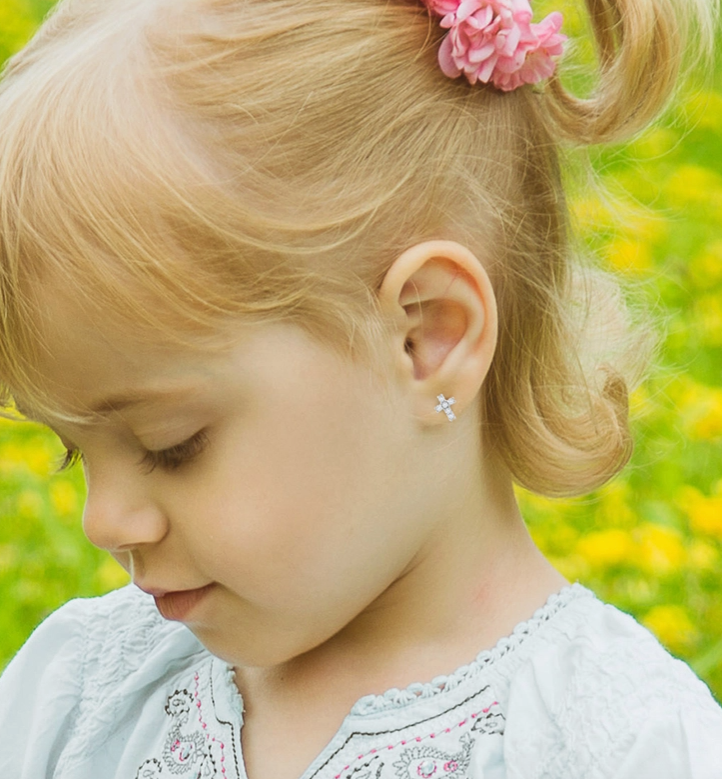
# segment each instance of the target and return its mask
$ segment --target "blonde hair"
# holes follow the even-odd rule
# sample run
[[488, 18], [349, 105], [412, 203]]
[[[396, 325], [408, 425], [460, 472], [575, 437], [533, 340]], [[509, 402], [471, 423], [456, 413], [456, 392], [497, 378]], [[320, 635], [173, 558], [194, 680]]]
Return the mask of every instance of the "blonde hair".
[[387, 0], [62, 0], [26, 48], [8, 61], [0, 88], [0, 374], [7, 389], [44, 401], [31, 367], [39, 348], [35, 289], [44, 279], [57, 278], [72, 285], [87, 306], [120, 317], [157, 337], [179, 337], [179, 322], [210, 330], [226, 315], [296, 322], [326, 344], [372, 361], [375, 338], [387, 325], [376, 308], [376, 293], [388, 267], [404, 249], [423, 239], [444, 238], [463, 242], [481, 257], [496, 287], [501, 323], [498, 350], [481, 394], [483, 435], [497, 448], [518, 483], [546, 495], [580, 494], [610, 479], [630, 457], [626, 393], [639, 372], [619, 291], [602, 273], [571, 264], [557, 138], [581, 145], [623, 139], [643, 127], [666, 104], [677, 76], [689, 20], [711, 41], [712, 12], [701, 0], [587, 0], [601, 63], [596, 91], [584, 101], [568, 94], [556, 76], [543, 92], [526, 87], [507, 94], [444, 77], [435, 61], [442, 31], [417, 1]]

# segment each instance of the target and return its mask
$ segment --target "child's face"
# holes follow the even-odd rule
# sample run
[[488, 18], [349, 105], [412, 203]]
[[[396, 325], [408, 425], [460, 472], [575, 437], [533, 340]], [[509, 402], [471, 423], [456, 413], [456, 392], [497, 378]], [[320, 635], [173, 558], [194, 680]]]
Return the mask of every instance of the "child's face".
[[[137, 585], [157, 595], [185, 590], [194, 592], [160, 599], [161, 614], [184, 621], [211, 651], [236, 664], [271, 665], [291, 658], [329, 639], [362, 612], [408, 568], [429, 536], [433, 511], [415, 463], [414, 426], [397, 395], [383, 395], [367, 368], [347, 363], [292, 326], [238, 327], [233, 348], [226, 353], [138, 343], [118, 329], [86, 320], [78, 309], [57, 299], [47, 307], [52, 355], [39, 368], [57, 388], [57, 400], [76, 409], [112, 407], [97, 424], [74, 425], [50, 422], [68, 446], [78, 447], [84, 456], [89, 492], [83, 526], [92, 543], [107, 549], [131, 573]], [[183, 462], [183, 445], [196, 437], [195, 456]], [[161, 451], [155, 468], [150, 471], [147, 451]]]

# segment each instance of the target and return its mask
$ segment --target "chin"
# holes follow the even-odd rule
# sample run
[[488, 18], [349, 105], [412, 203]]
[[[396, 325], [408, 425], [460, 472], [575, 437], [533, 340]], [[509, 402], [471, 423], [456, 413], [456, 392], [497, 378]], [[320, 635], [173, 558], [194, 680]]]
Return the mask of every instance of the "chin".
[[244, 635], [231, 637], [217, 630], [198, 627], [192, 627], [192, 632], [210, 653], [232, 666], [243, 668], [273, 668], [289, 662], [322, 644], [323, 640], [314, 643], [301, 640], [297, 642], [288, 642], [288, 634], [276, 636], [263, 636], [254, 641], [251, 631]]

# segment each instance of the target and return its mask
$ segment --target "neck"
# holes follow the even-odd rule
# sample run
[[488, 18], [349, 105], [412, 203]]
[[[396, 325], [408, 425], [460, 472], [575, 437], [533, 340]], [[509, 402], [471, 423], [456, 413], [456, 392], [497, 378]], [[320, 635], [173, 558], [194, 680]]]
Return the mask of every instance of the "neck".
[[253, 689], [277, 695], [290, 702], [296, 700], [308, 701], [308, 694], [327, 699], [345, 711], [361, 696], [426, 681], [470, 662], [481, 651], [492, 647], [568, 583], [544, 558], [531, 540], [516, 504], [511, 481], [497, 464], [487, 469], [484, 483], [461, 478], [447, 494], [441, 518], [398, 578], [383, 593], [340, 632], [320, 646], [275, 668], [238, 668], [239, 685], [246, 695], [254, 696]]

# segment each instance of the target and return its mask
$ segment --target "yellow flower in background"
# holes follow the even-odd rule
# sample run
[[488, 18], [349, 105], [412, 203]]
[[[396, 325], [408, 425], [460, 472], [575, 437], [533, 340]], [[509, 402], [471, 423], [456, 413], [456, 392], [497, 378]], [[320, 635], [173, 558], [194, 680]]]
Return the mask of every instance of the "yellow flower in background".
[[574, 547], [579, 535], [578, 531], [566, 520], [566, 511], [575, 503], [574, 499], [558, 499], [554, 500], [534, 494], [515, 484], [515, 491], [519, 501], [522, 514], [527, 520], [533, 516], [534, 520], [529, 526], [529, 530], [536, 544], [550, 557], [565, 557]]
[[58, 455], [54, 447], [47, 443], [34, 442], [33, 444], [25, 447], [22, 456], [30, 471], [39, 477], [46, 478], [57, 466]]
[[718, 293], [714, 294], [708, 294], [700, 296], [695, 302], [695, 313], [698, 320], [703, 342], [711, 346], [722, 346], [722, 299]]
[[[26, 441], [13, 436], [11, 431], [7, 431], [7, 440], [0, 444], [0, 472], [4, 471], [16, 473], [27, 472], [44, 479], [54, 470], [59, 456], [60, 446], [55, 438], [49, 438], [47, 434], [35, 435]], [[16, 425], [20, 423], [9, 422], [10, 425]]]
[[709, 290], [718, 285], [722, 284], [722, 240], [709, 243], [701, 253], [691, 259], [688, 269], [690, 275], [701, 289]]
[[618, 239], [613, 241], [605, 247], [604, 252], [605, 257], [611, 265], [621, 271], [628, 272], [642, 272], [650, 270], [653, 266], [651, 250], [647, 243], [636, 239]]
[[722, 438], [722, 403], [717, 402], [708, 409], [706, 413], [698, 418], [690, 429], [690, 435], [694, 438], [704, 440], [710, 440]]
[[625, 233], [643, 242], [658, 243], [666, 239], [669, 234], [669, 221], [660, 214], [650, 209], [641, 209], [638, 205], [633, 208], [629, 207], [629, 213], [625, 215], [623, 225]]
[[610, 206], [599, 197], [589, 196], [585, 197], [579, 197], [571, 201], [570, 206], [573, 217], [579, 229], [585, 232], [589, 232], [597, 230], [610, 229], [618, 225], [618, 216]]
[[669, 222], [664, 216], [632, 199], [624, 189], [620, 190], [618, 183], [613, 178], [603, 183], [604, 190], [590, 196], [578, 197], [571, 200], [570, 206], [576, 225], [582, 232], [589, 233], [601, 232], [614, 234], [618, 237], [611, 242], [623, 244], [630, 243], [633, 247], [642, 246], [641, 251], [649, 253], [648, 243], [657, 243], [663, 241], [669, 233]]
[[54, 512], [60, 515], [65, 516], [75, 515], [78, 511], [80, 507], [80, 503], [77, 489], [74, 485], [67, 481], [56, 481], [51, 484], [49, 489], [51, 502]]
[[652, 575], [667, 575], [679, 570], [684, 566], [687, 560], [687, 552], [681, 534], [673, 528], [665, 527], [646, 522], [634, 531], [634, 537], [637, 544], [636, 553], [638, 566]]
[[629, 562], [634, 560], [636, 548], [634, 541], [627, 531], [616, 528], [612, 528], [593, 532], [581, 537], [576, 546], [576, 552], [592, 566], [596, 568], [604, 568]]
[[27, 467], [24, 461], [23, 447], [11, 440], [0, 445], [0, 478], [7, 481], [13, 475], [26, 471]]
[[688, 118], [690, 124], [722, 133], [722, 96], [718, 92], [701, 90], [694, 93], [687, 97], [682, 106], [684, 112]]
[[707, 541], [700, 539], [694, 539], [688, 551], [689, 564], [692, 569], [703, 571], [715, 571], [719, 568], [720, 562], [720, 554], [715, 546]]
[[692, 486], [685, 486], [679, 492], [675, 501], [688, 517], [693, 532], [708, 535], [722, 540], [722, 494], [713, 495], [708, 497]]
[[567, 579], [571, 582], [587, 580], [592, 573], [592, 566], [581, 554], [568, 554], [562, 557], [558, 557], [551, 555], [545, 555], [550, 563]]
[[680, 165], [669, 177], [664, 187], [670, 203], [680, 206], [695, 206], [712, 214], [722, 216], [722, 177], [714, 171], [698, 165]]
[[606, 528], [619, 527], [630, 529], [637, 525], [638, 519], [637, 515], [630, 505], [631, 497], [628, 483], [617, 479], [604, 487], [601, 492], [595, 518], [600, 525]]
[[634, 156], [649, 159], [661, 157], [671, 150], [679, 141], [679, 134], [668, 128], [654, 128], [650, 131], [646, 132], [637, 140], [631, 146], [631, 151]]
[[669, 395], [674, 401], [680, 416], [685, 434], [693, 440], [714, 440], [722, 438], [722, 389], [703, 385], [688, 378], [684, 377], [677, 380], [669, 389]]
[[660, 407], [655, 397], [650, 393], [649, 386], [645, 384], [641, 384], [631, 392], [629, 396], [629, 402], [630, 416], [635, 419], [648, 416], [658, 410]]
[[642, 623], [654, 633], [663, 644], [675, 653], [683, 653], [693, 647], [699, 637], [699, 632], [691, 620], [686, 610], [680, 606], [668, 604], [654, 606], [642, 619]]
[[578, 229], [589, 235], [600, 234], [602, 245], [599, 251], [613, 267], [624, 272], [646, 272], [654, 266], [652, 246], [661, 243], [669, 233], [669, 221], [660, 214], [631, 199], [627, 193], [617, 194], [618, 184], [612, 179], [604, 184], [609, 190], [606, 195], [600, 192], [595, 196], [577, 199], [572, 202], [571, 209]]
[[27, 2], [20, 0], [3, 0], [0, 4], [0, 57], [4, 57], [18, 51], [32, 35], [36, 27], [36, 23], [29, 11]]
[[33, 490], [24, 490], [16, 497], [15, 512], [19, 518], [30, 520], [36, 520], [44, 515], [45, 505], [42, 496], [37, 492]]
[[128, 574], [113, 557], [107, 557], [101, 564], [96, 571], [95, 576], [96, 585], [106, 591], [119, 588], [129, 583], [130, 578]]

